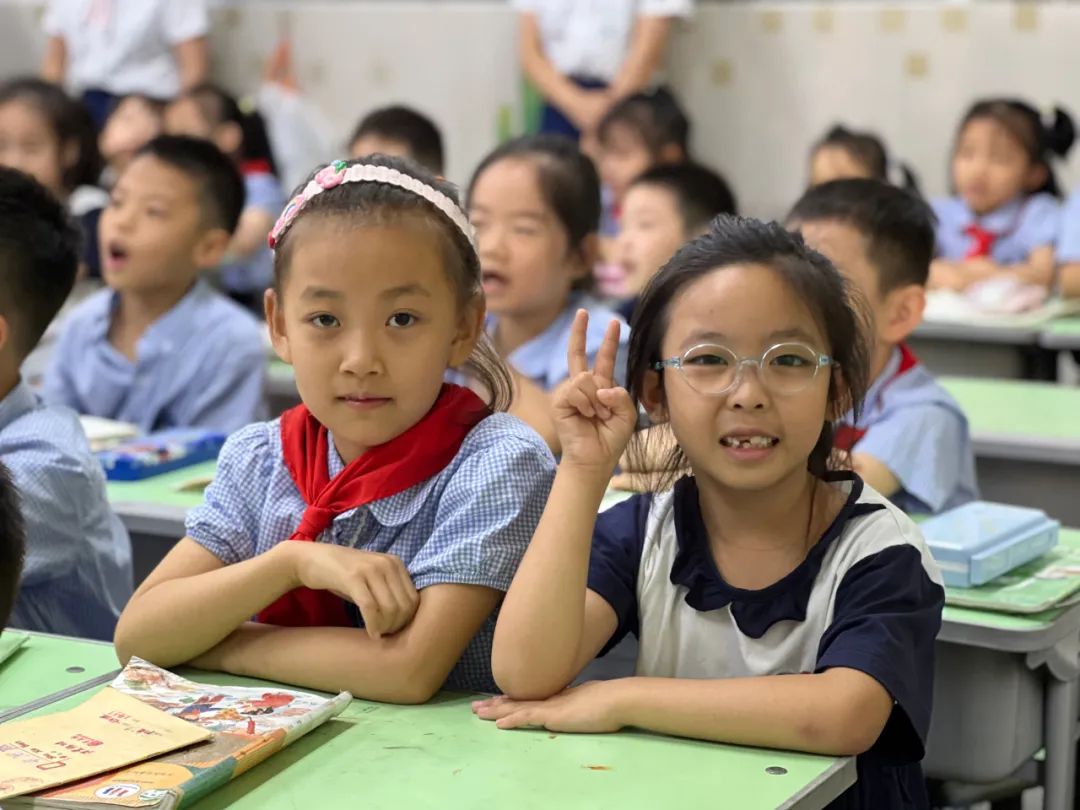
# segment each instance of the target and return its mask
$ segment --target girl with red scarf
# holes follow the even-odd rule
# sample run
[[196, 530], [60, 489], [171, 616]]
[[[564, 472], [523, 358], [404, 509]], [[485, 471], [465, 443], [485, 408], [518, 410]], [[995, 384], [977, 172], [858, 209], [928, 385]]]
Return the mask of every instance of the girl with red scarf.
[[[472, 230], [452, 188], [406, 161], [380, 157], [329, 164], [298, 189], [269, 236], [275, 255], [275, 286], [266, 294], [266, 314], [276, 352], [294, 368], [302, 404], [273, 422], [251, 425], [229, 438], [203, 505], [189, 514], [186, 536], [141, 585], [120, 620], [115, 643], [123, 661], [134, 654], [165, 667], [182, 663], [388, 702], [424, 702], [440, 688], [494, 689], [489, 660], [495, 613], [542, 512], [554, 472], [554, 461], [539, 436], [505, 411], [511, 390], [508, 374], [484, 336], [484, 302]], [[488, 398], [444, 381], [452, 368], [464, 373]]]

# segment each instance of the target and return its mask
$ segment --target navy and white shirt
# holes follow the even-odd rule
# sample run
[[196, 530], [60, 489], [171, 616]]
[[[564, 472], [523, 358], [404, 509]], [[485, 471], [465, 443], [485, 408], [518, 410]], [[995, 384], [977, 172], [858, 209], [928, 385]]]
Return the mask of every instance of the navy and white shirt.
[[895, 700], [894, 709], [878, 741], [858, 761], [858, 783], [831, 806], [880, 810], [927, 806], [920, 763], [929, 726], [933, 691], [934, 642], [940, 627], [944, 595], [940, 575], [915, 524], [896, 507], [850, 473], [835, 475], [832, 484], [847, 494], [847, 501], [833, 524], [796, 569], [776, 583], [762, 590], [744, 590], [726, 584], [715, 565], [699, 505], [694, 478], [682, 478], [669, 493], [635, 496], [600, 515], [594, 533], [587, 586], [608, 602], [618, 616], [618, 627], [605, 652], [631, 632], [639, 638], [637, 676], [710, 679], [820, 672], [837, 666], [859, 670], [876, 679]]
[[976, 215], [960, 197], [939, 198], [930, 203], [937, 218], [936, 237], [938, 257], [948, 260], [964, 259], [973, 245], [973, 238], [967, 232], [968, 227], [977, 226], [997, 235], [991, 248], [990, 257], [1001, 266], [1026, 262], [1033, 251], [1046, 246], [1054, 246], [1057, 241], [1061, 219], [1061, 205], [1051, 194], [1042, 193], [1017, 198], [982, 216]]
[[[543, 512], [554, 476], [554, 460], [541, 438], [521, 421], [506, 414], [494, 414], [482, 420], [466, 437], [454, 459], [441, 472], [407, 490], [338, 515], [319, 541], [400, 557], [418, 590], [437, 584], [478, 585], [506, 592]], [[279, 420], [250, 425], [231, 436], [223, 447], [214, 480], [206, 491], [204, 503], [187, 514], [187, 535], [228, 565], [262, 554], [293, 535], [307, 506], [284, 464]], [[470, 643], [447, 681], [447, 687], [473, 691], [496, 692], [490, 661], [495, 619], [492, 615]], [[331, 441], [327, 468], [332, 478], [346, 466]]]

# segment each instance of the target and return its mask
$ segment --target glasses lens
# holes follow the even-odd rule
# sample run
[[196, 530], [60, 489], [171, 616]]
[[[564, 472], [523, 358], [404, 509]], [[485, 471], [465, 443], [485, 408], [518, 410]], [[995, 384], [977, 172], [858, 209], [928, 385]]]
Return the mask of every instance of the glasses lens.
[[723, 347], [712, 345], [703, 345], [692, 348], [683, 355], [681, 362], [681, 369], [688, 383], [700, 393], [709, 395], [721, 394], [728, 390], [734, 383], [737, 371], [737, 359], [733, 352]]
[[787, 394], [798, 392], [808, 387], [815, 377], [819, 367], [817, 354], [808, 347], [800, 344], [782, 344], [771, 349], [764, 355], [762, 366], [763, 381], [770, 390], [776, 393]]

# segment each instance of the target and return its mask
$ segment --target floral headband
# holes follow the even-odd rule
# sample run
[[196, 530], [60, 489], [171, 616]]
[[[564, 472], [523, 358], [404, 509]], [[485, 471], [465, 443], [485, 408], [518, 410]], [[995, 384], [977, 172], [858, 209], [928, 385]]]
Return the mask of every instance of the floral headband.
[[418, 179], [390, 167], [362, 164], [349, 165], [344, 161], [338, 160], [322, 168], [285, 207], [268, 238], [269, 247], [274, 250], [302, 209], [315, 197], [325, 191], [347, 183], [367, 182], [380, 183], [397, 187], [413, 193], [431, 203], [452, 221], [475, 251], [476, 247], [473, 228], [461, 207], [447, 195]]

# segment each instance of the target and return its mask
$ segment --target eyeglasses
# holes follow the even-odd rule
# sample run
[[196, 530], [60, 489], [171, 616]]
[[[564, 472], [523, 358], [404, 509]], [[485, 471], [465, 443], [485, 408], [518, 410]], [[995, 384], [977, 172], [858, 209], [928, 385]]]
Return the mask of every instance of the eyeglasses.
[[661, 371], [666, 367], [677, 368], [691, 387], [699, 393], [711, 396], [723, 395], [736, 388], [741, 380], [743, 366], [756, 366], [760, 381], [771, 393], [782, 395], [795, 394], [809, 387], [816, 377], [820, 369], [834, 365], [833, 359], [802, 343], [783, 343], [767, 349], [760, 358], [740, 357], [731, 350], [719, 345], [705, 344], [692, 347], [682, 355], [653, 363], [652, 370]]

